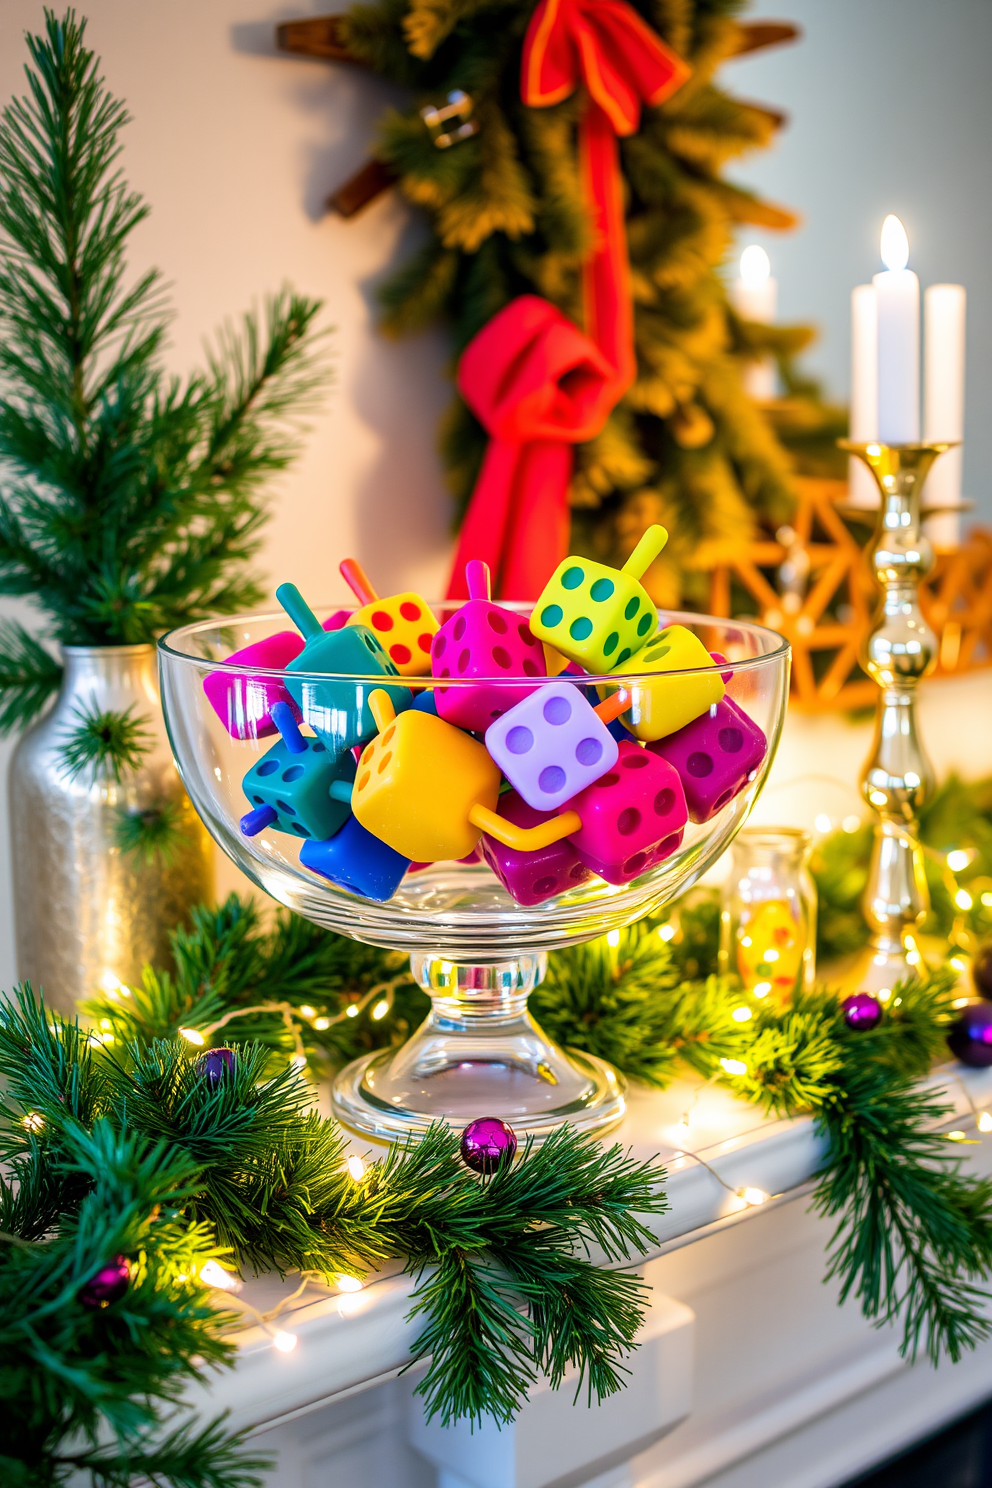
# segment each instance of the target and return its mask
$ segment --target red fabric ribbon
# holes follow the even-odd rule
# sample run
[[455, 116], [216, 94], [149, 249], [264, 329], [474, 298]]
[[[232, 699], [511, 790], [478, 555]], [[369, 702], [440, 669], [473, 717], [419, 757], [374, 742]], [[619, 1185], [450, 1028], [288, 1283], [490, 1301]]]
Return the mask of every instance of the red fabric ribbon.
[[665, 46], [626, 0], [539, 0], [524, 42], [521, 85], [523, 103], [537, 108], [558, 103], [584, 83], [590, 99], [580, 127], [580, 154], [585, 189], [594, 220], [594, 246], [582, 276], [587, 337], [545, 300], [526, 295], [506, 306], [471, 342], [460, 361], [459, 390], [490, 433], [491, 441], [462, 529], [448, 597], [465, 598], [464, 563], [471, 558], [484, 558], [493, 573], [496, 597], [535, 599], [567, 550], [569, 520], [567, 495], [573, 460], [572, 445], [595, 436], [636, 375], [632, 307], [617, 136], [632, 134], [639, 126], [642, 103], [657, 104], [682, 84], [690, 72], [685, 63]]
[[615, 401], [613, 367], [593, 342], [548, 301], [536, 296], [521, 296], [506, 306], [477, 334], [462, 356], [458, 372], [459, 391], [490, 434], [490, 443], [461, 531], [448, 598], [468, 598], [464, 567], [469, 559], [481, 559], [489, 565], [496, 597], [536, 598], [568, 546], [568, 490], [572, 467], [572, 446], [597, 434]]

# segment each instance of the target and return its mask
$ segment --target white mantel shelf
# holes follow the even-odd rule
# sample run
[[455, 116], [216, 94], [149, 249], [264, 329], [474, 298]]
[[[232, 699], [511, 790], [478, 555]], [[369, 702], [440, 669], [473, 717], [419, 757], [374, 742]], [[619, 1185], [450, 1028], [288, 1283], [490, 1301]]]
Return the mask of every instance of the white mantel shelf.
[[[831, 1288], [820, 1285], [830, 1227], [809, 1214], [805, 1197], [823, 1157], [823, 1143], [810, 1120], [768, 1121], [718, 1087], [681, 1080], [662, 1093], [634, 1089], [623, 1124], [611, 1136], [639, 1158], [658, 1156], [668, 1169], [669, 1212], [650, 1223], [659, 1243], [641, 1259], [658, 1298], [694, 1321], [696, 1363], [692, 1402], [685, 1419], [654, 1445], [594, 1481], [598, 1488], [685, 1488], [704, 1483], [725, 1488], [831, 1488], [992, 1393], [992, 1346], [938, 1372], [899, 1360], [895, 1334], [867, 1327], [853, 1302], [838, 1310]], [[280, 1353], [260, 1327], [242, 1334], [235, 1369], [219, 1373], [192, 1397], [205, 1415], [229, 1410], [232, 1424], [258, 1432], [257, 1444], [279, 1454], [269, 1488], [350, 1488], [373, 1483], [388, 1488], [461, 1488], [471, 1480], [434, 1469], [408, 1445], [415, 1407], [408, 1375], [397, 1380], [420, 1324], [406, 1320], [415, 1283], [395, 1270], [370, 1278], [362, 1292], [335, 1296], [305, 1294], [282, 1312], [275, 1326], [297, 1335], [296, 1348]], [[992, 1106], [992, 1071], [967, 1071], [955, 1064], [937, 1072], [931, 1081], [955, 1108], [952, 1124], [976, 1136], [974, 1110]], [[263, 1312], [294, 1291], [295, 1283], [263, 1278], [249, 1282], [241, 1295]], [[991, 1138], [961, 1149], [967, 1161], [992, 1172]], [[759, 1188], [773, 1197], [760, 1207], [747, 1207], [731, 1190]], [[522, 1469], [509, 1488], [529, 1488]], [[567, 1484], [593, 1483], [581, 1474]], [[689, 1153], [700, 1155], [720, 1179]]]

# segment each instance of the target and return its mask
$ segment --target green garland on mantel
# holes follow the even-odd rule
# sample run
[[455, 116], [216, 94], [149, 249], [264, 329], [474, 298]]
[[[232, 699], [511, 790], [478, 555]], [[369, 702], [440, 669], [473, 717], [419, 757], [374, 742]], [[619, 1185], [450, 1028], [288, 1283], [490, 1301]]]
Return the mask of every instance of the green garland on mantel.
[[[47, 1488], [87, 1471], [95, 1488], [124, 1488], [142, 1477], [173, 1488], [251, 1488], [264, 1468], [219, 1421], [200, 1426], [175, 1405], [181, 1385], [234, 1353], [221, 1295], [198, 1280], [206, 1259], [240, 1270], [357, 1278], [394, 1257], [416, 1278], [414, 1358], [430, 1364], [418, 1389], [441, 1419], [513, 1416], [539, 1371], [557, 1383], [574, 1364], [592, 1400], [616, 1391], [646, 1302], [642, 1284], [625, 1266], [653, 1247], [652, 1218], [666, 1209], [663, 1169], [566, 1131], [486, 1181], [461, 1166], [455, 1139], [441, 1127], [416, 1149], [349, 1171], [337, 1127], [316, 1115], [299, 1055], [321, 1076], [365, 1050], [402, 1041], [427, 1009], [400, 956], [356, 944], [282, 912], [267, 922], [251, 902], [233, 897], [175, 934], [172, 972], [147, 970], [141, 987], [103, 993], [86, 1008], [87, 1030], [45, 1012], [29, 993], [0, 1010], [0, 1069], [8, 1089], [0, 1111], [0, 1300], [0, 1478], [19, 1488]], [[834, 1223], [826, 1274], [876, 1324], [899, 1322], [905, 1355], [955, 1359], [990, 1335], [985, 1288], [992, 1273], [992, 1182], [962, 1172], [961, 1150], [941, 1128], [950, 1112], [919, 1083], [942, 1055], [960, 991], [955, 960], [992, 926], [992, 788], [949, 782], [936, 796], [925, 825], [936, 899], [930, 932], [943, 936], [948, 965], [895, 991], [876, 1030], [849, 1030], [834, 992], [822, 988], [775, 1007], [715, 973], [719, 908], [713, 894], [692, 892], [666, 920], [647, 920], [610, 938], [556, 954], [530, 1006], [553, 1037], [612, 1060], [631, 1078], [661, 1088], [687, 1069], [778, 1116], [813, 1116], [829, 1142], [811, 1205]], [[825, 942], [843, 950], [868, 847], [864, 833], [839, 833], [821, 843], [816, 859]], [[118, 1255], [129, 1258], [131, 1283], [121, 1297], [95, 1310], [83, 1301], [86, 1280]], [[234, 1071], [211, 1088], [198, 1062], [206, 1045], [234, 1048]], [[609, 1257], [606, 1268], [589, 1259], [592, 1245]]]

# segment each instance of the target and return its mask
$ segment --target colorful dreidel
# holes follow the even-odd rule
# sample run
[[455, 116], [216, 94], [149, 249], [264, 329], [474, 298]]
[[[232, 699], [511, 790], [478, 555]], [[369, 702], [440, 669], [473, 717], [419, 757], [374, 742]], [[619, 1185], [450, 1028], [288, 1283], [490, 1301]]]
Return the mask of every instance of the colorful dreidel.
[[569, 838], [581, 862], [609, 883], [626, 884], [669, 856], [680, 846], [688, 815], [686, 800], [677, 770], [633, 741], [620, 744], [615, 766], [571, 800], [563, 810], [579, 814], [582, 827]]
[[354, 559], [345, 559], [339, 566], [340, 572], [360, 602], [361, 607], [351, 615], [347, 625], [363, 625], [372, 631], [402, 676], [417, 676], [430, 674], [432, 641], [438, 630], [438, 623], [424, 599], [413, 591], [382, 598], [376, 593], [360, 565]]
[[559, 680], [546, 684], [491, 725], [485, 735], [486, 748], [519, 795], [537, 811], [553, 811], [615, 765], [619, 747], [607, 725], [624, 707], [624, 699], [616, 695], [593, 708], [575, 683]]
[[[282, 679], [211, 671], [204, 679], [203, 689], [214, 711], [232, 737], [239, 740], [268, 737], [278, 731], [271, 712], [274, 703], [291, 701]], [[303, 649], [303, 640], [294, 631], [277, 633], [232, 653], [225, 661], [240, 666], [256, 666], [263, 670], [283, 670]]]
[[324, 839], [337, 832], [350, 814], [350, 793], [356, 767], [350, 753], [336, 759], [321, 740], [302, 735], [289, 704], [277, 701], [272, 708], [273, 719], [282, 737], [244, 777], [243, 790], [253, 809], [241, 818], [241, 832], [247, 836], [253, 836], [268, 827], [305, 838]]
[[[638, 738], [645, 742], [654, 741], [676, 732], [705, 713], [724, 696], [725, 682], [704, 645], [689, 629], [680, 625], [670, 625], [653, 636], [650, 642], [626, 662], [613, 668], [618, 674], [658, 673], [658, 681], [636, 683], [627, 695], [629, 706], [623, 715], [623, 723]], [[708, 670], [682, 675], [687, 670], [700, 667]]]
[[563, 838], [580, 825], [578, 817], [570, 814], [566, 830], [560, 829], [566, 815], [530, 829], [521, 828], [496, 813], [501, 774], [483, 744], [438, 717], [413, 709], [396, 716], [387, 693], [376, 691], [369, 700], [381, 732], [361, 755], [352, 798], [353, 814], [365, 828], [411, 861], [426, 862], [464, 858], [475, 848], [483, 832], [524, 851], [539, 849]]
[[[569, 840], [562, 840], [536, 851], [519, 851], [484, 833], [481, 843], [482, 855], [509, 894], [521, 905], [533, 906], [588, 881], [591, 876], [590, 870], [580, 861]], [[555, 819], [555, 814], [540, 812], [529, 806], [517, 792], [512, 790], [500, 796], [497, 810], [500, 816], [523, 828], [530, 828]]]
[[300, 851], [300, 864], [339, 886], [362, 897], [383, 903], [392, 897], [410, 866], [410, 861], [364, 828], [353, 816], [349, 816], [343, 827], [327, 840], [305, 842]]
[[558, 566], [535, 605], [530, 622], [534, 634], [568, 659], [593, 672], [614, 671], [645, 645], [657, 627], [657, 611], [639, 580], [667, 543], [667, 531], [655, 524], [644, 533], [622, 569], [617, 570], [585, 558], [567, 558]]
[[[368, 705], [368, 693], [399, 673], [372, 632], [367, 627], [348, 625], [329, 633], [324, 630], [294, 584], [282, 584], [275, 595], [304, 637], [303, 651], [287, 665], [287, 685], [304, 718], [335, 755], [367, 741], [375, 732], [375, 722]], [[412, 695], [406, 686], [387, 686], [387, 690], [397, 712], [411, 706]], [[294, 679], [293, 672], [333, 674], [326, 680]]]
[[434, 679], [457, 679], [463, 683], [475, 679], [491, 679], [472, 686], [436, 686], [435, 699], [439, 716], [451, 724], [480, 733], [535, 689], [524, 683], [512, 687], [491, 680], [503, 677], [546, 677], [544, 652], [524, 618], [490, 601], [490, 574], [487, 564], [474, 559], [466, 565], [466, 580], [470, 598], [434, 637], [431, 658]]
[[707, 822], [743, 790], [763, 761], [767, 752], [767, 739], [760, 727], [732, 700], [725, 698], [684, 728], [647, 746], [648, 751], [667, 761], [676, 769], [683, 784], [691, 820], [696, 823]]

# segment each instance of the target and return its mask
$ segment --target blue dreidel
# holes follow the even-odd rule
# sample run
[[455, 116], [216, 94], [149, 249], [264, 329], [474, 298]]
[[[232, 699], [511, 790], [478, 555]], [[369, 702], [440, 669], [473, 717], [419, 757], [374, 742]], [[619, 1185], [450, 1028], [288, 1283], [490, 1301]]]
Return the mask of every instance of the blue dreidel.
[[[276, 597], [305, 639], [303, 650], [286, 668], [287, 672], [324, 673], [333, 675], [326, 681], [287, 678], [288, 690], [301, 709], [304, 719], [336, 756], [375, 737], [376, 726], [368, 705], [368, 695], [383, 682], [345, 681], [345, 677], [398, 678], [399, 672], [371, 630], [361, 625], [348, 625], [331, 633], [324, 630], [294, 584], [286, 583], [277, 588]], [[383, 688], [389, 695], [398, 714], [411, 706], [413, 696], [406, 686], [387, 685]]]
[[411, 860], [397, 852], [364, 828], [354, 816], [350, 816], [341, 830], [327, 840], [304, 842], [300, 854], [301, 864], [342, 888], [368, 899], [383, 903], [392, 897], [410, 866]]
[[305, 838], [323, 839], [337, 831], [350, 814], [350, 795], [356, 767], [349, 752], [336, 759], [321, 740], [303, 736], [288, 703], [278, 702], [272, 707], [271, 716], [280, 733], [280, 739], [244, 777], [243, 789], [253, 808], [240, 821], [243, 835], [253, 836], [268, 827]]

